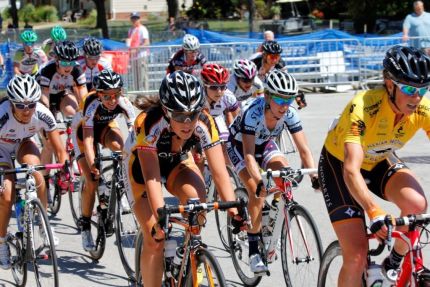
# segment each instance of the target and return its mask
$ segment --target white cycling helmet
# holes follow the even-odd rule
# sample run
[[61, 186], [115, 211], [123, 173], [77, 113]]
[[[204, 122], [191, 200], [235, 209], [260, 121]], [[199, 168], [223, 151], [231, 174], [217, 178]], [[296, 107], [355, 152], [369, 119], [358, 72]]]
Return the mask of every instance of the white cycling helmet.
[[288, 73], [280, 70], [274, 69], [268, 75], [265, 82], [265, 90], [269, 91], [269, 92], [288, 99], [296, 96], [298, 92], [298, 86], [294, 77]]
[[196, 50], [200, 48], [200, 43], [197, 37], [194, 36], [190, 34], [186, 34], [183, 38], [183, 45], [184, 50], [192, 50], [190, 51]]
[[234, 74], [237, 78], [240, 78], [249, 80], [254, 79], [257, 73], [257, 67], [255, 63], [254, 62], [247, 59], [245, 59], [235, 60], [233, 68]]
[[18, 103], [27, 102], [36, 102], [40, 100], [41, 94], [41, 90], [40, 86], [32, 76], [27, 74], [23, 75], [15, 75], [9, 82], [7, 86], [7, 94], [10, 101]]

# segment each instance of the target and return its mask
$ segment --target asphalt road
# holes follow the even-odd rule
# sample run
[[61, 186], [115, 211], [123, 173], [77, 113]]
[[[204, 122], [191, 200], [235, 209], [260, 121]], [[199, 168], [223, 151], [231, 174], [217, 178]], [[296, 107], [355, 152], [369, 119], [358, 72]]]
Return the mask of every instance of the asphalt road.
[[[63, 196], [63, 204], [58, 215], [50, 220], [61, 241], [57, 249], [61, 286], [85, 287], [94, 286], [131, 286], [121, 264], [116, 246], [114, 237], [108, 238], [107, 243], [107, 248], [103, 257], [97, 263], [91, 260], [81, 246], [81, 238], [73, 222], [67, 198]], [[340, 113], [347, 102], [356, 92], [346, 92], [348, 93], [324, 94], [308, 94], [307, 98], [309, 106], [305, 109], [299, 112], [305, 129], [310, 146], [317, 161], [329, 124], [334, 117]], [[427, 198], [430, 199], [430, 179], [428, 172], [430, 161], [430, 151], [427, 138], [423, 132], [418, 132], [413, 140], [402, 150], [398, 153], [408, 164], [412, 170], [416, 173], [425, 189]], [[297, 201], [309, 209], [318, 225], [324, 247], [334, 240], [335, 236], [330, 224], [322, 196], [312, 190], [309, 179], [305, 178], [302, 183], [294, 194]], [[240, 281], [233, 267], [230, 255], [223, 249], [217, 233], [213, 216], [209, 213], [207, 226], [203, 234], [203, 240], [217, 256], [228, 282], [233, 286], [242, 286]], [[259, 286], [285, 286], [282, 275], [280, 259], [271, 265], [272, 276], [264, 278]], [[7, 286], [14, 286], [13, 278], [10, 271], [0, 270], [0, 287]], [[396, 209], [392, 204], [381, 201], [381, 205], [388, 211], [397, 214]], [[423, 251], [428, 266], [430, 256], [430, 247]], [[34, 277], [30, 272], [28, 286], [35, 286]], [[15, 229], [15, 220], [11, 219], [11, 229]]]

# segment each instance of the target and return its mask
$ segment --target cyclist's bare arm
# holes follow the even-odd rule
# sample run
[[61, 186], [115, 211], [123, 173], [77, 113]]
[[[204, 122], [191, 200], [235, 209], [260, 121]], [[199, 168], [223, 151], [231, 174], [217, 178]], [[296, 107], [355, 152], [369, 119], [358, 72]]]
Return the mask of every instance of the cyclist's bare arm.
[[80, 104], [81, 104], [86, 94], [87, 96], [88, 92], [86, 85], [81, 85], [83, 86], [77, 86], [73, 88], [74, 92], [75, 95], [79, 105]]
[[100, 172], [96, 166], [95, 168], [95, 162], [94, 141], [94, 129], [91, 127], [83, 127], [83, 141], [85, 157], [88, 165], [96, 178], [100, 175]]
[[240, 112], [240, 108], [238, 107], [236, 110], [232, 111], [226, 111], [225, 116], [227, 125], [230, 126], [233, 122], [236, 117]]
[[16, 75], [20, 75], [22, 74], [19, 68], [20, 64], [15, 62], [14, 63], [14, 74]]
[[48, 139], [51, 143], [53, 147], [59, 163], [65, 163], [66, 160], [68, 160], [68, 155], [61, 141], [61, 138], [58, 130], [56, 129], [50, 132], [47, 132]]
[[50, 95], [49, 92], [49, 87], [42, 87], [41, 92], [42, 90], [42, 93], [40, 101], [42, 104], [49, 108]]
[[255, 181], [257, 183], [261, 181], [262, 180], [261, 175], [259, 170], [259, 166], [255, 159], [255, 135], [242, 134], [243, 152], [246, 166], [247, 170], [250, 175]]

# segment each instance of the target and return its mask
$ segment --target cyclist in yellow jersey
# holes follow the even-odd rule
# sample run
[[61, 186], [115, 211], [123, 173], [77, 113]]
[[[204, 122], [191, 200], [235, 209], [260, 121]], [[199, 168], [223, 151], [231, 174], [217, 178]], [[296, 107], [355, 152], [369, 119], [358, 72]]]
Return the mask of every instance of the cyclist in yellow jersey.
[[[396, 46], [387, 51], [383, 64], [384, 88], [362, 92], [352, 99], [328, 134], [319, 160], [319, 179], [330, 218], [342, 249], [343, 263], [338, 281], [338, 286], [361, 286], [361, 277], [366, 267], [366, 258], [368, 247], [364, 217], [366, 212], [370, 220], [370, 230], [383, 240], [387, 235], [387, 228], [384, 222], [385, 212], [377, 203], [371, 193], [395, 204], [400, 208], [402, 216], [409, 214], [422, 213], [427, 209], [427, 203], [423, 190], [416, 177], [396, 155], [395, 151], [405, 145], [419, 129], [423, 129], [430, 138], [430, 101], [424, 97], [430, 85], [430, 58], [417, 49], [403, 46]], [[397, 270], [407, 249], [403, 242], [397, 240], [389, 256], [383, 261], [382, 268], [386, 280], [392, 283], [397, 277]]]
[[[136, 139], [132, 136], [128, 137], [124, 150], [126, 157], [124, 161], [124, 182], [134, 211], [144, 235], [144, 239], [141, 260], [141, 267], [144, 286], [162, 286], [164, 233], [160, 226], [164, 225], [160, 221], [156, 210], [164, 205], [162, 182], [170, 193], [177, 197], [182, 204], [186, 204], [187, 200], [194, 198], [199, 198], [201, 202], [205, 202], [206, 195], [204, 181], [199, 169], [194, 161], [190, 151], [196, 144], [200, 143], [207, 159], [215, 185], [223, 201], [235, 199], [231, 184], [225, 184], [230, 182], [223, 155], [217, 130], [213, 118], [203, 108], [205, 104], [205, 96], [199, 80], [194, 76], [181, 71], [175, 71], [164, 78], [160, 87], [159, 98], [145, 98], [143, 103], [139, 106], [143, 111], [137, 118], [135, 122]], [[243, 226], [243, 221], [236, 214], [236, 209], [230, 209], [229, 214], [235, 217], [232, 220], [235, 227]]]

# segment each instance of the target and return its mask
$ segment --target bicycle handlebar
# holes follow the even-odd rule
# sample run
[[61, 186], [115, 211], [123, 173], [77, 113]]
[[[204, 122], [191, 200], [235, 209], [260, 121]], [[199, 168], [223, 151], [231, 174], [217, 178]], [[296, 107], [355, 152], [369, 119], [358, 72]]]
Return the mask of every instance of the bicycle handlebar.
[[176, 214], [186, 212], [195, 212], [215, 210], [225, 210], [231, 208], [243, 207], [247, 205], [242, 199], [237, 201], [214, 202], [210, 203], [195, 203], [184, 205], [169, 205], [167, 204], [163, 207], [157, 209], [158, 217], [162, 218], [168, 215]]
[[0, 170], [0, 175], [12, 174], [25, 173], [31, 173], [34, 171], [47, 170], [60, 169], [67, 168], [68, 164], [64, 164], [54, 163], [55, 164], [35, 165], [21, 165], [23, 166], [17, 168], [7, 169]]

